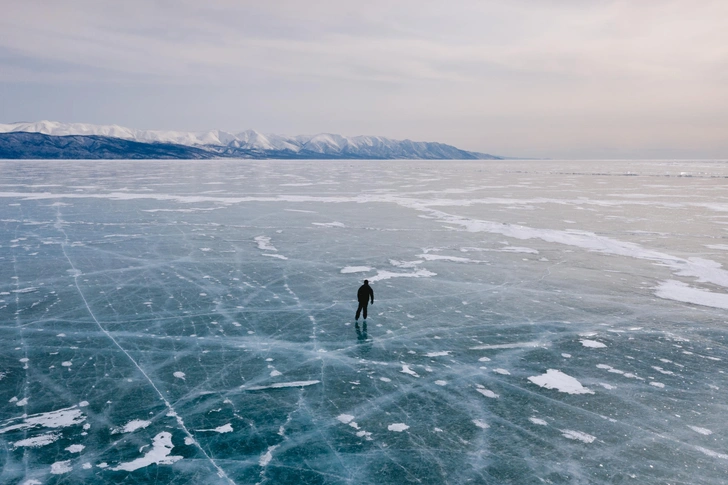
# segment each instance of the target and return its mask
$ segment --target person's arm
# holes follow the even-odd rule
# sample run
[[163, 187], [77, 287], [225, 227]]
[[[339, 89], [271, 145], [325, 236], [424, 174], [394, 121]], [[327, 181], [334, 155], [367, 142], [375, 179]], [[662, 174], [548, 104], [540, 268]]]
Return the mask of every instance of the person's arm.
[[374, 300], [373, 290], [372, 290], [370, 286], [369, 290], [371, 299], [371, 304], [373, 304]]

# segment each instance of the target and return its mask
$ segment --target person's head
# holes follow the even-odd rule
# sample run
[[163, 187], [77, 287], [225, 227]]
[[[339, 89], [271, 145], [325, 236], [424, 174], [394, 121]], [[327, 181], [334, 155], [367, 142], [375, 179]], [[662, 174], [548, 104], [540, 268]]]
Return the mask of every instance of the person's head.
[[368, 280], [364, 280], [364, 283], [365, 285], [368, 284]]

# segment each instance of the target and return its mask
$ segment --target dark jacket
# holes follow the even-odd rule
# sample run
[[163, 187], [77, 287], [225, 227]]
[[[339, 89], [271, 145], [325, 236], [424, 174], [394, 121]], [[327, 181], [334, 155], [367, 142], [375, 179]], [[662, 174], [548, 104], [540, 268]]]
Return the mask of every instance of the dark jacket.
[[359, 302], [361, 303], [368, 304], [370, 298], [373, 304], [374, 299], [373, 292], [372, 288], [367, 284], [365, 283], [358, 289], [357, 296]]

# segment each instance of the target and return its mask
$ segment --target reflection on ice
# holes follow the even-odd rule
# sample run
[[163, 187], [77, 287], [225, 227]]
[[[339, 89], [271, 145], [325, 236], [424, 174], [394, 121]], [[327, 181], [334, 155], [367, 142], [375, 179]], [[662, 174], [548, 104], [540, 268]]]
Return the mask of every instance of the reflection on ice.
[[[691, 178], [672, 176], [687, 169], [684, 162], [434, 162], [410, 161], [358, 164], [347, 162], [32, 162], [0, 162], [0, 323], [0, 483], [35, 483], [325, 483], [722, 483], [728, 471], [726, 448], [726, 294], [728, 284], [724, 180], [728, 167], [718, 162], [690, 162]], [[355, 324], [356, 289], [367, 278], [377, 294], [366, 324]]]

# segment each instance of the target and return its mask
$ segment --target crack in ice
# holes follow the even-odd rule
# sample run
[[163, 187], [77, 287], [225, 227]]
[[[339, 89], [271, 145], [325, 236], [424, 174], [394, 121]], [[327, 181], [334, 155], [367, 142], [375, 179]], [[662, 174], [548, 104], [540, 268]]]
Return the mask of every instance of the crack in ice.
[[200, 451], [217, 471], [218, 476], [226, 479], [233, 484], [235, 483], [195, 439], [184, 423], [183, 419], [179, 416], [174, 408], [155, 384], [149, 376], [141, 367], [137, 361], [120, 344], [100, 323], [91, 309], [85, 296], [78, 283], [80, 272], [75, 266], [67, 253], [66, 248], [68, 244], [68, 237], [62, 225], [63, 221], [58, 212], [56, 223], [53, 225], [64, 234], [65, 240], [61, 245], [62, 251], [73, 271], [74, 284], [89, 314], [98, 327], [125, 355], [129, 360], [139, 371], [156, 392], [169, 411], [168, 415], [175, 418], [178, 424], [183, 431], [193, 442]]

